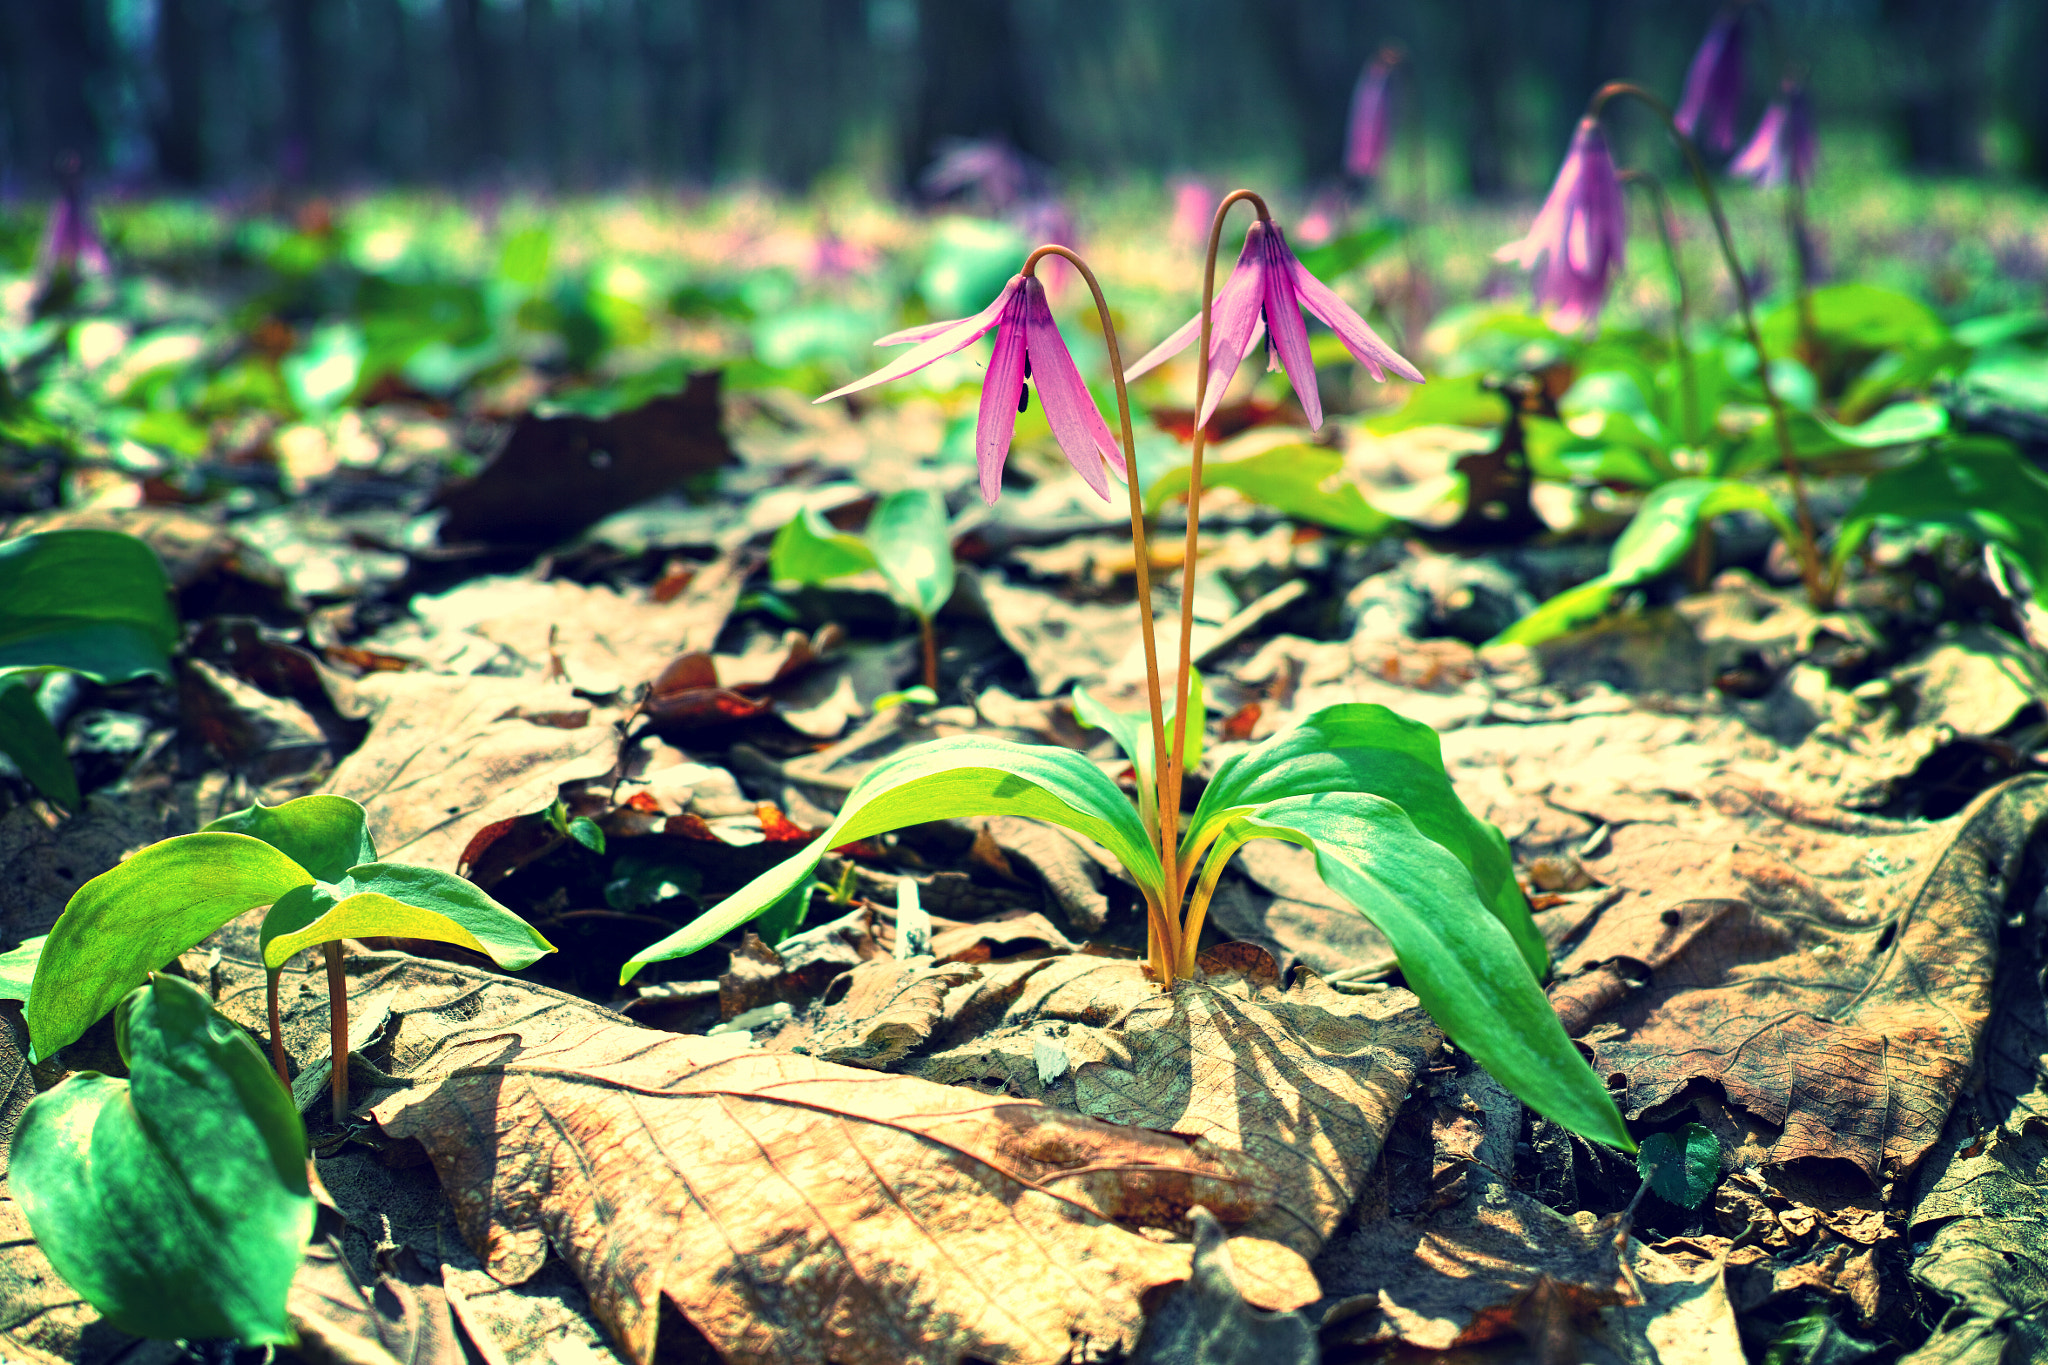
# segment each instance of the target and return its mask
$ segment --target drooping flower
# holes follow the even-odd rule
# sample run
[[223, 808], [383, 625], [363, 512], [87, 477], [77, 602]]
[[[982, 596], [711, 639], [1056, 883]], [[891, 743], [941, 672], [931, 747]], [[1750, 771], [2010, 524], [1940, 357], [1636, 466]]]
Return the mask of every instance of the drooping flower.
[[1389, 83], [1397, 58], [1391, 50], [1383, 50], [1362, 71], [1354, 89], [1347, 128], [1345, 168], [1353, 176], [1370, 177], [1378, 174], [1383, 160], [1390, 127]]
[[1056, 441], [1074, 469], [1105, 501], [1110, 497], [1104, 461], [1123, 476], [1124, 456], [1081, 378], [1053, 318], [1042, 283], [1036, 277], [1014, 275], [994, 301], [981, 312], [965, 319], [924, 324], [881, 337], [876, 345], [914, 347], [875, 372], [814, 401], [821, 403], [908, 375], [969, 346], [994, 329], [996, 338], [983, 385], [976, 439], [981, 492], [988, 503], [996, 502], [1017, 416], [1029, 406], [1028, 380], [1033, 381]]
[[1728, 166], [1731, 174], [1765, 187], [1782, 186], [1790, 179], [1803, 188], [1810, 186], [1817, 152], [1808, 95], [1800, 84], [1787, 80], [1778, 98], [1769, 105], [1747, 144]]
[[1538, 305], [1552, 311], [1555, 324], [1570, 331], [1597, 319], [1613, 279], [1623, 264], [1626, 233], [1626, 212], [1620, 183], [1598, 120], [1589, 116], [1582, 118], [1558, 176], [1527, 235], [1496, 250], [1494, 259], [1513, 262], [1533, 273], [1532, 291]]
[[[1268, 369], [1284, 368], [1313, 429], [1321, 428], [1322, 409], [1302, 311], [1332, 327], [1355, 358], [1380, 382], [1389, 370], [1418, 383], [1423, 378], [1419, 370], [1385, 344], [1358, 313], [1301, 265], [1288, 247], [1277, 223], [1259, 219], [1249, 227], [1238, 263], [1213, 300], [1209, 379], [1199, 423], [1206, 426], [1243, 358], [1263, 335], [1269, 337]], [[1126, 370], [1127, 381], [1149, 371], [1196, 341], [1200, 328], [1200, 313]]]
[[80, 167], [75, 156], [67, 156], [58, 163], [61, 191], [51, 210], [37, 258], [37, 278], [45, 284], [60, 276], [73, 279], [110, 274], [110, 263], [85, 192]]
[[1744, 79], [1743, 43], [1739, 9], [1729, 8], [1716, 17], [1689, 67], [1682, 98], [1673, 121], [1682, 132], [1714, 151], [1727, 152], [1734, 146]]

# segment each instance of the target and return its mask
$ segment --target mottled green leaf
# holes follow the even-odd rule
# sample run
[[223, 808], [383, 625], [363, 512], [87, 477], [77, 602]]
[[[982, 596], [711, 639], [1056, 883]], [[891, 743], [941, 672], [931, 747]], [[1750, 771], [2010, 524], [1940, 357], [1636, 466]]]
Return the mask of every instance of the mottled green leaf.
[[1710, 1129], [1694, 1122], [1676, 1130], [1656, 1133], [1644, 1139], [1637, 1156], [1638, 1172], [1659, 1197], [1688, 1209], [1698, 1208], [1712, 1191], [1721, 1171], [1721, 1144]]

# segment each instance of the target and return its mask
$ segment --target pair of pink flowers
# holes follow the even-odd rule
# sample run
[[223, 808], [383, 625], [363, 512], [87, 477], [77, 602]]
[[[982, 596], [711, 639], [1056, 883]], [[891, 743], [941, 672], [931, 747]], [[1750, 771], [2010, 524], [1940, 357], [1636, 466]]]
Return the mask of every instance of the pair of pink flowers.
[[[822, 403], [906, 376], [973, 344], [992, 330], [997, 334], [982, 391], [976, 438], [981, 493], [991, 505], [996, 501], [1018, 414], [1029, 405], [1028, 381], [1034, 383], [1056, 441], [1072, 466], [1101, 497], [1109, 498], [1107, 468], [1125, 477], [1123, 454], [1080, 376], [1053, 318], [1043, 286], [1034, 275], [1014, 275], [990, 306], [970, 318], [911, 327], [879, 339], [876, 345], [914, 347], [874, 373], [815, 400]], [[1272, 338], [1269, 368], [1284, 368], [1314, 428], [1320, 428], [1323, 414], [1303, 314], [1311, 314], [1333, 328], [1355, 358], [1381, 381], [1388, 370], [1420, 383], [1422, 373], [1386, 345], [1357, 312], [1305, 269], [1288, 248], [1278, 225], [1262, 220], [1251, 224], [1237, 265], [1213, 302], [1208, 394], [1199, 420], [1206, 425], [1245, 355], [1265, 336]], [[1133, 379], [1186, 348], [1199, 333], [1199, 314], [1125, 371]]]

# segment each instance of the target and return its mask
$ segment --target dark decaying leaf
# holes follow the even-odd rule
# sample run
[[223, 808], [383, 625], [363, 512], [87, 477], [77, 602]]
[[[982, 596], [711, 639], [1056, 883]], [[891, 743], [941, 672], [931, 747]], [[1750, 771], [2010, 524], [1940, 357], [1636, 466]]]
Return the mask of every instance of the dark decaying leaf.
[[561, 542], [612, 513], [709, 474], [735, 459], [721, 426], [719, 373], [694, 374], [683, 392], [601, 420], [578, 416], [522, 417], [504, 447], [474, 479], [443, 489], [436, 500], [448, 513], [439, 533], [443, 544], [482, 543], [539, 547]]
[[1236, 1282], [1235, 1267], [1222, 1226], [1205, 1208], [1192, 1210], [1195, 1239], [1192, 1277], [1166, 1300], [1149, 1319], [1145, 1333], [1131, 1359], [1133, 1365], [1301, 1365], [1313, 1365], [1321, 1359], [1310, 1324], [1298, 1313], [1269, 1313], [1249, 1306]]

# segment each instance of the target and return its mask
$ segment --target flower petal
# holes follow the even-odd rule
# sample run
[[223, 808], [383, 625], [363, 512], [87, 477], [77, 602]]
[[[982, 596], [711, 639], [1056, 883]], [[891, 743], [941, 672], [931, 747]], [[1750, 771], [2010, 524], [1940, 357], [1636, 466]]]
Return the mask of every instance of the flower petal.
[[[983, 384], [976, 435], [976, 450], [982, 496], [992, 506], [1000, 494], [1002, 470], [1013, 438], [1026, 355], [1026, 327], [1022, 308], [1012, 306], [1006, 311], [998, 327], [994, 347]], [[1021, 292], [1010, 296], [1021, 304]]]
[[1200, 317], [1198, 313], [1137, 361], [1125, 369], [1125, 378], [1127, 383], [1150, 371], [1194, 342], [1199, 331]]
[[[1199, 332], [1200, 312], [1125, 371], [1126, 383], [1147, 372], [1195, 342]], [[1247, 261], [1256, 264], [1256, 256], [1249, 236], [1238, 262], [1212, 302], [1212, 319], [1220, 319], [1239, 294], [1257, 284], [1247, 270]], [[1211, 354], [1215, 356], [1218, 339], [1221, 335], [1220, 326], [1212, 325]], [[1262, 293], [1256, 293], [1252, 309], [1256, 313], [1263, 302]]]
[[[1013, 277], [993, 302], [980, 313], [951, 324], [878, 370], [863, 378], [814, 400], [821, 403], [903, 377], [958, 351], [977, 340], [995, 326], [1016, 297], [1022, 283], [1022, 275]], [[884, 337], [882, 344], [894, 344]]]
[[1389, 347], [1354, 309], [1289, 254], [1288, 263], [1294, 289], [1303, 308], [1335, 331], [1355, 358], [1379, 381], [1384, 381], [1384, 372], [1390, 370], [1413, 382], [1424, 382], [1420, 370]]
[[1266, 233], [1265, 305], [1264, 316], [1274, 349], [1305, 411], [1312, 431], [1321, 429], [1323, 414], [1308, 337], [1289, 264], [1299, 265], [1286, 246], [1277, 224]]
[[872, 344], [879, 347], [905, 345], [926, 341], [958, 326], [961, 320], [939, 320], [903, 329], [876, 339]]
[[1058, 444], [1072, 466], [1102, 498], [1110, 498], [1104, 466], [1105, 455], [1121, 464], [1121, 453], [1075, 365], [1052, 316], [1042, 284], [1034, 279], [1026, 281], [1023, 296], [1024, 325], [1033, 375], [1045, 415]]
[[1211, 420], [1229, 384], [1251, 346], [1254, 329], [1259, 325], [1266, 302], [1265, 225], [1256, 221], [1248, 229], [1244, 249], [1227, 285], [1213, 301], [1210, 364], [1205, 399], [1197, 421], [1204, 426]]

